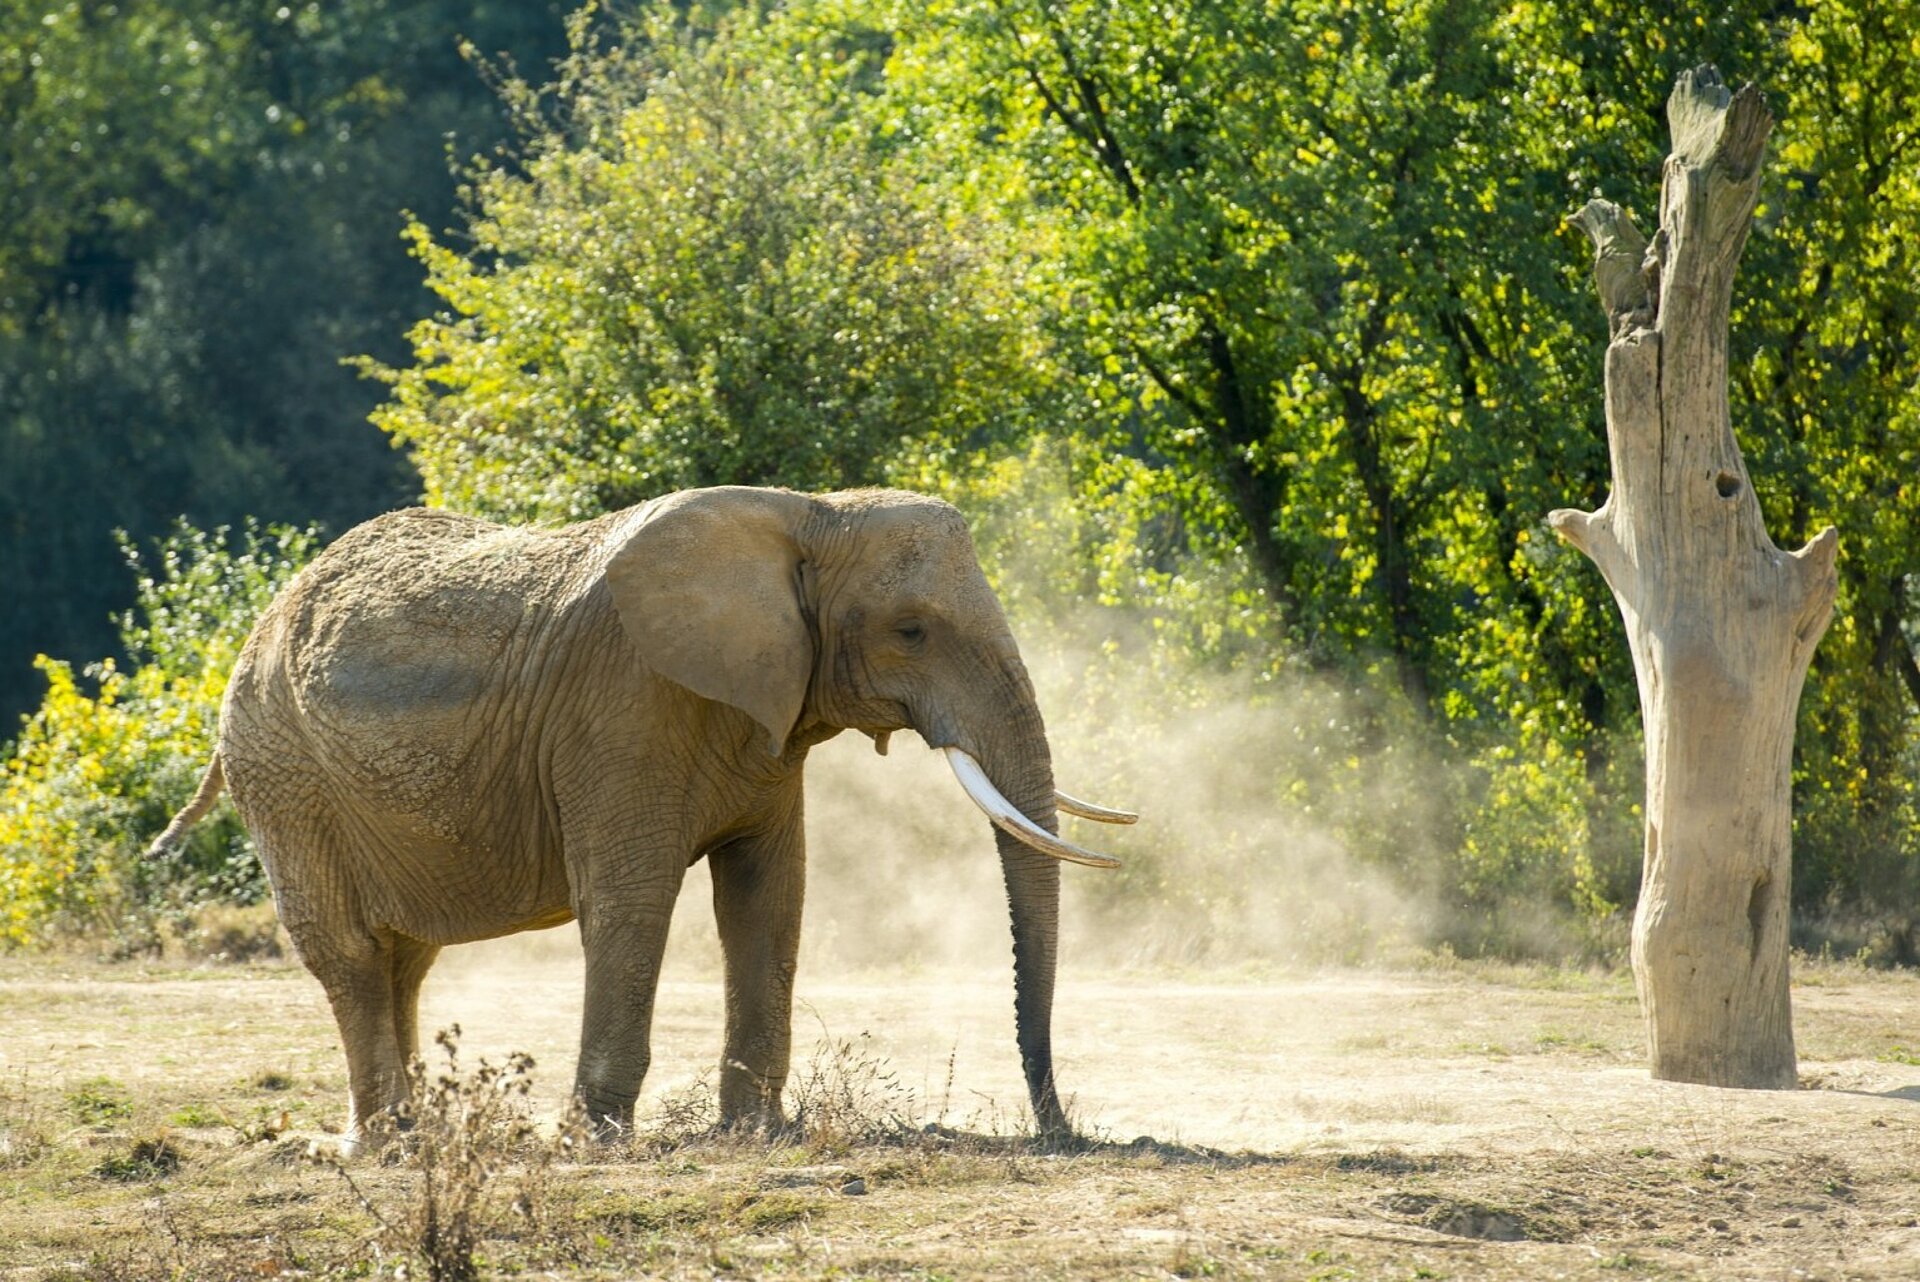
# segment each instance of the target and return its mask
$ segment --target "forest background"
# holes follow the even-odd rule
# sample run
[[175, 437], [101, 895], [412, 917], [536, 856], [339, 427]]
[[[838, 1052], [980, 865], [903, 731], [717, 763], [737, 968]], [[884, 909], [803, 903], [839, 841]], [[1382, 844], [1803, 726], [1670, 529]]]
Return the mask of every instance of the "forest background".
[[[1704, 60], [1761, 85], [1779, 122], [1734, 298], [1732, 416], [1777, 544], [1840, 527], [1839, 604], [1802, 699], [1795, 770], [1796, 941], [1893, 964], [1920, 961], [1920, 601], [1920, 306], [1920, 6], [1908, 1], [1629, 6], [1610, 0], [842, 0], [588, 8], [507, 1], [0, 0], [0, 734], [0, 938], [26, 945], [79, 934], [137, 952], [202, 903], [260, 900], [261, 872], [230, 812], [167, 866], [137, 859], [203, 767], [225, 675], [254, 611], [329, 536], [416, 498], [506, 520], [569, 521], [695, 484], [907, 485], [960, 503], [1024, 644], [1105, 795], [1160, 794], [1177, 774], [1204, 838], [1159, 832], [1085, 892], [1114, 914], [1150, 901], [1171, 927], [1135, 944], [1148, 953], [1366, 957], [1383, 939], [1480, 955], [1617, 958], [1640, 875], [1642, 755], [1633, 672], [1600, 576], [1543, 526], [1551, 508], [1597, 505], [1608, 488], [1600, 361], [1607, 335], [1572, 212], [1598, 190], [1652, 226], [1674, 75]], [[1287, 930], [1225, 928], [1286, 913]]]

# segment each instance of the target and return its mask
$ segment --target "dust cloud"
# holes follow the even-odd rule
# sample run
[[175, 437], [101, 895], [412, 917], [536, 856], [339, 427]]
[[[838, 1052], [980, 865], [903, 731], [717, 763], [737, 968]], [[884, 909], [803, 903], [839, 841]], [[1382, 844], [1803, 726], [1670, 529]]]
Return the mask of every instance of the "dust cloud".
[[[1244, 680], [1183, 681], [1179, 697], [1169, 697], [1163, 674], [1099, 653], [1028, 653], [1053, 749], [1056, 787], [1090, 801], [1137, 810], [1142, 821], [1129, 829], [1062, 817], [1067, 836], [1122, 859], [1118, 872], [1063, 867], [1063, 960], [1122, 967], [1274, 961], [1305, 963], [1367, 960], [1424, 938], [1427, 914], [1387, 870], [1361, 862], [1335, 834], [1361, 814], [1399, 825], [1401, 843], [1427, 842], [1424, 791], [1387, 752], [1361, 764], [1345, 749], [1356, 733], [1338, 698], [1325, 691], [1257, 692]], [[909, 739], [886, 761], [854, 752], [823, 753], [808, 780], [814, 877], [810, 929], [824, 954], [858, 964], [890, 957], [934, 963], [1006, 958], [1010, 946], [1003, 892], [988, 826], [959, 790], [940, 757]]]
[[[1230, 677], [1177, 680], [1098, 648], [1038, 649], [1026, 653], [1048, 724], [1058, 788], [1087, 800], [1139, 811], [1139, 825], [1121, 828], [1062, 816], [1064, 835], [1123, 860], [1118, 872], [1064, 865], [1062, 962], [1064, 968], [1351, 964], [1401, 958], [1430, 939], [1435, 915], [1417, 870], [1433, 865], [1441, 791], [1433, 767], [1390, 745], [1365, 747], [1375, 710], [1357, 705], [1355, 696], [1309, 677], [1282, 688]], [[904, 731], [881, 758], [864, 736], [848, 733], [814, 750], [807, 767], [808, 883], [802, 970], [939, 970], [1010, 966], [1011, 942], [1003, 884], [989, 824], [964, 796], [941, 756]], [[676, 914], [669, 960], [717, 974], [719, 956], [705, 866], [691, 869]], [[1354, 833], [1371, 846], [1364, 856], [1349, 847]]]
[[[1061, 966], [1067, 974], [1139, 969], [1346, 965], [1404, 960], [1436, 938], [1438, 897], [1427, 890], [1439, 865], [1445, 778], [1437, 765], [1395, 744], [1379, 708], [1317, 676], [1261, 685], [1243, 677], [1171, 674], [1097, 644], [1028, 645], [1025, 652], [1049, 729], [1057, 787], [1084, 800], [1139, 811], [1140, 823], [1124, 828], [1062, 816], [1063, 835], [1122, 860], [1117, 872], [1063, 865]], [[800, 964], [804, 975], [1010, 969], [1011, 941], [1003, 883], [990, 825], [959, 788], [944, 760], [910, 732], [897, 733], [885, 758], [851, 731], [815, 749], [807, 766], [808, 885]], [[687, 980], [717, 980], [721, 965], [705, 862], [689, 869], [676, 910], [664, 973]], [[489, 945], [536, 961], [578, 957], [577, 932], [570, 926]]]

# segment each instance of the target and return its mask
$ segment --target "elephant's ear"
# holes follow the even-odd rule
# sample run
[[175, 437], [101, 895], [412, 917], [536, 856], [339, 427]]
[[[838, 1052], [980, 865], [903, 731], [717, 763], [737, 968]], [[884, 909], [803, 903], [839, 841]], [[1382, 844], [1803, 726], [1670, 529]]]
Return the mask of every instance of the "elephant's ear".
[[674, 494], [651, 505], [607, 565], [606, 577], [623, 626], [653, 670], [702, 696], [742, 709], [768, 730], [773, 753], [779, 755], [801, 712], [813, 666], [813, 645], [798, 593], [800, 552], [793, 533], [807, 509], [808, 499], [790, 492], [739, 487], [720, 487]]

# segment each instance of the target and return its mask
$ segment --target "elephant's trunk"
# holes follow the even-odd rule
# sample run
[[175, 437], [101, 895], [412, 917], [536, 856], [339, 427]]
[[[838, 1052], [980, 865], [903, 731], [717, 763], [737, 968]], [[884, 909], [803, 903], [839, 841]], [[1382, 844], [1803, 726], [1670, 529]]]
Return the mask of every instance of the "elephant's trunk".
[[1041, 1137], [1052, 1140], [1067, 1138], [1072, 1133], [1055, 1085], [1051, 1044], [1051, 1014], [1057, 958], [1060, 868], [1059, 863], [1026, 847], [1004, 832], [995, 832], [1008, 892], [1014, 945], [1016, 1032], [1030, 1102]]
[[[995, 830], [1007, 891], [1013, 938], [1017, 1038], [1031, 1106], [1041, 1136], [1056, 1141], [1072, 1135], [1055, 1086], [1051, 1044], [1051, 1017], [1059, 933], [1060, 867], [1057, 859], [1034, 850], [1006, 830]], [[983, 744], [983, 766], [995, 789], [1028, 819], [1048, 833], [1057, 832], [1051, 759], [1044, 728], [1023, 670], [1018, 674], [1028, 693], [1021, 714]]]

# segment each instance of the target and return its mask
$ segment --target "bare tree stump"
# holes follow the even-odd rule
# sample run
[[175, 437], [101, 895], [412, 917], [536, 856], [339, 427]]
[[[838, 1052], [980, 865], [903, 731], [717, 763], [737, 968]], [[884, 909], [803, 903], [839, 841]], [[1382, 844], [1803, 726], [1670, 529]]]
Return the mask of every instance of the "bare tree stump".
[[1598, 511], [1555, 510], [1550, 526], [1598, 565], [1619, 604], [1638, 680], [1646, 753], [1645, 866], [1632, 937], [1632, 958], [1655, 1078], [1737, 1087], [1788, 1089], [1798, 1084], [1788, 987], [1792, 753], [1796, 708], [1814, 648], [1828, 625], [1836, 590], [1837, 535], [1830, 526], [1795, 554], [1781, 553], [1769, 538], [1731, 427], [1727, 395], [1728, 315], [1733, 277], [1756, 203], [1771, 116], [1753, 85], [1731, 95], [1712, 66], [1681, 74], [1667, 105], [1673, 150], [1665, 164], [1658, 231], [1650, 245], [1618, 207], [1596, 198], [1574, 217], [1594, 240], [1596, 284], [1612, 330], [1604, 376], [1613, 491]]

